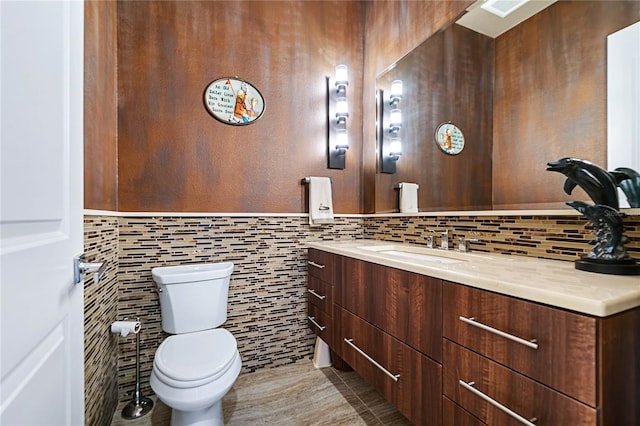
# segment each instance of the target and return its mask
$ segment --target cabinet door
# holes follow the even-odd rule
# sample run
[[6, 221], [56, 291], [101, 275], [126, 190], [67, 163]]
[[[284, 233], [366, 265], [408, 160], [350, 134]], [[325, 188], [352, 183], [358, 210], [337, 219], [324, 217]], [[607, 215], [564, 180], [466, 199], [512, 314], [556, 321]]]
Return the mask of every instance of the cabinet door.
[[308, 258], [307, 262], [309, 275], [317, 278], [325, 282], [332, 284], [336, 281], [336, 276], [339, 272], [339, 265], [341, 257], [328, 252], [326, 252], [310, 248], [308, 251]]
[[368, 382], [372, 385], [403, 414], [416, 425], [438, 426], [442, 422], [442, 367], [427, 357], [384, 332], [343, 309], [336, 306], [336, 316], [341, 324], [337, 339], [341, 345], [342, 358]]
[[442, 331], [442, 280], [345, 257], [343, 261], [343, 282], [336, 303], [362, 318], [437, 361], [441, 361]]
[[448, 398], [443, 395], [443, 426], [485, 426], [487, 425], [457, 405]]
[[333, 308], [333, 286], [311, 275], [308, 277], [307, 298], [310, 303], [316, 306], [330, 316], [333, 316], [332, 310]]
[[335, 348], [334, 331], [334, 326], [333, 319], [327, 314], [319, 308], [311, 303], [307, 303], [308, 313], [308, 327], [319, 337], [332, 348]]
[[[445, 339], [443, 344], [444, 394], [452, 400], [487, 424], [495, 426], [523, 424], [538, 425], [597, 425], [596, 409], [590, 407], [494, 362]], [[521, 417], [518, 421], [515, 416]]]
[[[443, 287], [444, 336], [485, 356], [569, 395], [596, 408], [596, 320], [593, 318], [461, 285], [444, 282]], [[529, 346], [524, 342], [534, 341], [535, 345]], [[513, 336], [523, 341], [512, 340]], [[480, 326], [489, 326], [490, 330]]]

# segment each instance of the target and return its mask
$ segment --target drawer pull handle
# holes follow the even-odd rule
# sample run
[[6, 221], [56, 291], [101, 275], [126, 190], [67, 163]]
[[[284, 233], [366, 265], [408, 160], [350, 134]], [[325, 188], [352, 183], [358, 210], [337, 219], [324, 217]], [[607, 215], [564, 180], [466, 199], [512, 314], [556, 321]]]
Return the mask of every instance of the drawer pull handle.
[[318, 268], [321, 269], [323, 269], [327, 266], [326, 265], [322, 265], [312, 261], [308, 261], [308, 264]]
[[311, 289], [307, 289], [309, 290], [307, 291], [316, 297], [322, 300], [326, 298], [326, 296], [318, 294], [318, 293]]
[[536, 426], [534, 422], [538, 420], [535, 417], [529, 420], [526, 419], [510, 409], [488, 396], [474, 387], [475, 382], [470, 382], [468, 383], [462, 380], [459, 380], [459, 384], [477, 396], [481, 398], [502, 411], [524, 424], [530, 426]]
[[308, 319], [318, 328], [322, 331], [326, 328], [326, 326], [322, 326], [315, 321], [315, 317], [309, 316], [308, 315]]
[[354, 344], [352, 343], [353, 339], [344, 338], [344, 341], [352, 347], [357, 351], [369, 361], [393, 380], [397, 382], [401, 375], [395, 375], [390, 372], [382, 366], [367, 354]]
[[530, 340], [526, 340], [521, 338], [491, 327], [476, 321], [474, 317], [468, 318], [461, 316], [460, 315], [459, 319], [464, 322], [484, 330], [508, 339], [534, 349], [538, 349], [538, 345], [536, 339]]

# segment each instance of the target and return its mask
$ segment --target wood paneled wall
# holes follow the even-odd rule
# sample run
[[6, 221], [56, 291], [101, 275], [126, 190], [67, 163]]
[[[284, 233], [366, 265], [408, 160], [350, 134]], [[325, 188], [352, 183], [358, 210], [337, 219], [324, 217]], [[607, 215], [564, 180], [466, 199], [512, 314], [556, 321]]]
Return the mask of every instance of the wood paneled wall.
[[[86, 6], [85, 125], [85, 208], [123, 211], [306, 212], [304, 175], [332, 176], [336, 213], [356, 213], [388, 210], [388, 198], [376, 196], [376, 188], [388, 187], [390, 178], [376, 173], [376, 119], [375, 80], [378, 75], [465, 10], [473, 0], [432, 2], [379, 0], [374, 2], [270, 1], [117, 2], [117, 57], [116, 52], [114, 2], [88, 2]], [[495, 40], [496, 57], [492, 179], [494, 208], [507, 209], [564, 207], [564, 201], [578, 198], [561, 193], [562, 177], [544, 170], [546, 162], [574, 155], [606, 166], [606, 39], [601, 37], [640, 19], [640, 3], [631, 1], [602, 2], [561, 1]], [[229, 75], [246, 79], [260, 89], [266, 101], [265, 116], [251, 126], [231, 127], [210, 118], [201, 101], [205, 86], [215, 78]], [[326, 113], [325, 78], [339, 62], [350, 66], [350, 147], [345, 171], [326, 169]]]
[[[358, 2], [322, 1], [158, 1], [118, 2], [118, 112], [119, 210], [124, 211], [218, 212], [306, 212], [305, 189], [299, 182], [305, 176], [331, 176], [333, 184], [334, 208], [335, 213], [357, 213], [361, 211], [362, 123], [362, 77], [363, 51], [362, 4]], [[203, 92], [212, 80], [226, 76], [236, 76], [249, 82], [261, 91], [266, 105], [263, 117], [249, 126], [230, 126], [213, 119], [203, 107]], [[326, 154], [326, 75], [333, 75], [335, 65], [341, 63], [349, 65], [350, 141], [346, 170], [328, 170]]]
[[572, 195], [565, 195], [562, 189], [564, 178], [557, 173], [546, 172], [546, 163], [565, 157], [575, 157], [591, 161], [605, 168], [607, 164], [606, 79], [606, 36], [640, 19], [640, 3], [636, 1], [559, 1], [513, 29], [497, 38], [495, 43], [496, 75], [494, 102], [494, 127], [493, 168], [494, 209], [509, 209], [564, 207], [564, 202], [578, 198], [589, 199], [578, 187]]
[[84, 3], [85, 13], [85, 35], [84, 88], [84, 202], [85, 208], [91, 209], [117, 211], [117, 82], [117, 2], [99, 1], [89, 1]]

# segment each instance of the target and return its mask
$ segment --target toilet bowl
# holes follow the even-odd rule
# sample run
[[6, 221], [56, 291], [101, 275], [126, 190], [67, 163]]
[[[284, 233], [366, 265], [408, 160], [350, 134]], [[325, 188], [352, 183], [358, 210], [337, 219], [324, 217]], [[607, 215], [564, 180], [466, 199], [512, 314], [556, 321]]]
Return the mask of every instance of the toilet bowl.
[[226, 321], [227, 291], [233, 264], [226, 263], [155, 268], [151, 272], [159, 288], [163, 329], [174, 334], [166, 338], [156, 350], [150, 380], [151, 387], [159, 399], [172, 409], [171, 426], [223, 426], [222, 399], [231, 388], [240, 373], [242, 363], [235, 338], [229, 331], [217, 327]]
[[222, 328], [198, 332], [171, 336], [164, 340], [156, 352], [150, 380], [151, 386], [160, 400], [173, 409], [171, 425], [223, 426], [221, 402], [223, 396], [229, 391], [239, 374], [241, 367], [241, 360], [234, 337], [227, 331]]

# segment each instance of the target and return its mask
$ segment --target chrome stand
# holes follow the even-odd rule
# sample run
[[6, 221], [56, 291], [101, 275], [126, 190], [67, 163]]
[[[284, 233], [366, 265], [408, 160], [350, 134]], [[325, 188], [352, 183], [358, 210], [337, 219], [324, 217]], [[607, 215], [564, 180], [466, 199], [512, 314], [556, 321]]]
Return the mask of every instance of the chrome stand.
[[142, 331], [136, 333], [136, 377], [135, 392], [133, 400], [124, 407], [122, 411], [122, 419], [137, 419], [147, 414], [153, 407], [153, 402], [151, 399], [141, 396], [140, 391], [140, 336]]

